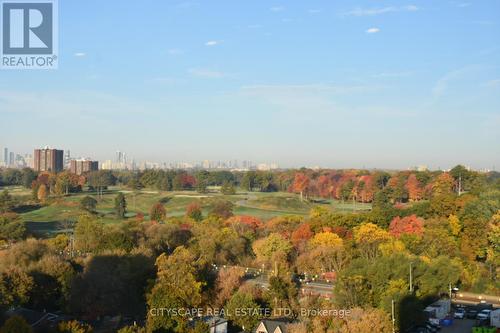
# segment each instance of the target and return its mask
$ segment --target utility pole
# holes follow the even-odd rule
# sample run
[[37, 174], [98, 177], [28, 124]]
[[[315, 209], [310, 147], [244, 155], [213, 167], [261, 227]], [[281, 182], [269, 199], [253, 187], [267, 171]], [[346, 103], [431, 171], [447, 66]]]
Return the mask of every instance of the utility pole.
[[414, 263], [410, 262], [409, 280], [409, 289], [410, 293], [413, 293], [413, 282], [412, 265]]
[[458, 196], [460, 196], [462, 191], [462, 183], [461, 174], [459, 175], [458, 188]]
[[70, 237], [70, 254], [71, 258], [74, 258], [74, 230]]
[[395, 327], [395, 303], [394, 299], [392, 299], [391, 306], [392, 323], [392, 332], [394, 333], [396, 332]]
[[451, 301], [452, 298], [452, 292], [451, 281], [449, 284], [449, 297]]

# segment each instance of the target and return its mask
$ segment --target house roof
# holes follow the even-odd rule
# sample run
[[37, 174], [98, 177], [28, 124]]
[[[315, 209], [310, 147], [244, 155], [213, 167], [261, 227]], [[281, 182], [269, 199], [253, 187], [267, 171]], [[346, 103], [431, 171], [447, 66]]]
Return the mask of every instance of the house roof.
[[[288, 325], [288, 321], [282, 320], [276, 320], [266, 319], [261, 321], [257, 327], [258, 328], [262, 323], [266, 329], [267, 333], [272, 333], [279, 332], [286, 333], [286, 326]], [[279, 328], [279, 330], [276, 329]]]
[[28, 324], [32, 326], [35, 326], [39, 324], [43, 321], [48, 319], [56, 315], [50, 313], [40, 312], [24, 308], [18, 307], [20, 308], [15, 308], [10, 310], [5, 313], [9, 317], [15, 316], [19, 316], [25, 319]]

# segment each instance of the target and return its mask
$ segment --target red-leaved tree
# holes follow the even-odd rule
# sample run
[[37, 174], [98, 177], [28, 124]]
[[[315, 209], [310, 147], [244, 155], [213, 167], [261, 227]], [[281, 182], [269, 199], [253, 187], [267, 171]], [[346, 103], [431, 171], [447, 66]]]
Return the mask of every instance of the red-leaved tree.
[[396, 237], [400, 237], [403, 234], [407, 234], [422, 235], [424, 230], [424, 221], [415, 215], [411, 215], [402, 218], [398, 216], [393, 219], [390, 224], [389, 230], [390, 234]]

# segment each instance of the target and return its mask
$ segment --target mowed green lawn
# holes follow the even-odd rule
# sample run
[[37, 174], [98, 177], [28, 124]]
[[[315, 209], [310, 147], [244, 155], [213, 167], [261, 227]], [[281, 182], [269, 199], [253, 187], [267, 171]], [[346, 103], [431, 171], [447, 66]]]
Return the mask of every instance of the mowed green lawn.
[[[193, 202], [199, 202], [205, 215], [209, 212], [211, 205], [216, 201], [221, 199], [233, 202], [235, 215], [249, 215], [258, 217], [264, 220], [283, 215], [307, 215], [312, 207], [320, 205], [336, 211], [352, 212], [371, 209], [371, 205], [349, 202], [343, 203], [331, 200], [322, 200], [300, 201], [299, 195], [281, 192], [273, 193], [267, 193], [239, 191], [234, 195], [223, 195], [218, 192], [203, 194], [190, 191], [174, 192], [164, 192], [151, 190], [131, 191], [117, 187], [112, 187], [99, 199], [96, 193], [85, 192], [57, 198], [51, 198], [51, 204], [40, 207], [33, 207], [19, 213], [27, 224], [29, 230], [39, 235], [55, 233], [68, 227], [68, 222], [75, 222], [82, 213], [78, 203], [84, 196], [89, 195], [98, 200], [97, 210], [99, 217], [103, 223], [108, 224], [121, 222], [114, 215], [114, 200], [119, 191], [125, 195], [127, 203], [127, 217], [132, 218], [138, 213], [144, 214], [147, 220], [149, 210], [155, 203], [160, 202], [165, 206], [168, 217], [184, 216], [187, 205]], [[17, 187], [9, 187], [9, 191], [13, 196], [30, 197], [31, 191]]]

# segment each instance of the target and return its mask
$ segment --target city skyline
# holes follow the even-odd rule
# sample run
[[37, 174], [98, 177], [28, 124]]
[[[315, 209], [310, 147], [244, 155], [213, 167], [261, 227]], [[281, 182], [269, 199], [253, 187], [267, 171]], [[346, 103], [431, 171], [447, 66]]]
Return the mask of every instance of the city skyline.
[[[248, 160], [213, 160], [191, 161], [160, 161], [136, 160], [132, 157], [128, 157], [126, 152], [116, 150], [114, 159], [108, 159], [100, 160], [100, 169], [128, 169], [132, 170], [151, 169], [237, 169], [249, 170], [251, 169], [264, 170], [274, 170], [280, 168], [278, 164], [274, 162], [269, 163], [255, 162]], [[37, 165], [40, 159], [40, 151], [59, 151], [59, 158], [65, 169], [75, 170], [79, 169], [91, 169], [95, 170], [99, 169], [99, 161], [88, 156], [84, 157], [80, 156], [76, 157], [71, 155], [70, 150], [61, 149], [48, 146], [41, 148], [34, 148], [33, 154], [27, 153], [17, 153], [9, 151], [9, 147], [3, 147], [3, 157], [0, 161], [0, 167], [9, 167], [18, 168], [29, 167], [35, 169], [40, 169]], [[41, 172], [46, 170], [37, 170]]]
[[340, 168], [356, 167], [402, 169], [423, 163], [433, 169], [465, 164], [477, 169], [491, 169], [500, 165], [500, 56], [499, 38], [500, 3], [491, 0], [469, 3], [422, 1], [395, 1], [376, 4], [365, 0], [354, 3], [350, 1], [296, 3], [257, 1], [237, 5], [230, 1], [185, 3], [181, 2], [119, 3], [111, 1], [59, 2], [59, 28], [60, 50], [59, 69], [52, 71], [2, 71], [0, 78], [0, 145], [10, 146], [13, 151], [28, 151], [40, 145], [60, 146], [99, 160], [113, 159], [113, 152], [121, 148], [138, 160], [159, 161], [245, 160], [276, 162], [285, 167], [318, 166]]
[[[98, 167], [86, 167], [91, 168], [109, 170], [136, 170], [159, 169], [172, 169], [183, 170], [194, 169], [217, 170], [253, 170], [270, 171], [275, 170], [308, 168], [311, 169], [352, 169], [383, 170], [411, 170], [418, 171], [437, 170], [446, 171], [458, 165], [462, 165], [469, 170], [474, 170], [484, 172], [496, 171], [496, 167], [488, 168], [475, 168], [462, 162], [451, 166], [431, 168], [426, 164], [417, 164], [398, 169], [388, 168], [368, 167], [364, 166], [360, 167], [349, 167], [345, 168], [332, 166], [308, 165], [296, 166], [284, 166], [276, 162], [229, 159], [219, 160], [213, 159], [177, 161], [173, 160], [152, 161], [150, 160], [138, 160], [133, 157], [128, 156], [126, 152], [116, 150], [114, 158], [97, 159], [90, 156], [72, 156], [69, 150], [61, 149], [63, 152], [62, 161], [63, 159], [64, 169], [69, 170], [73, 169], [72, 162], [86, 162], [97, 163]], [[0, 161], [0, 167], [12, 167], [17, 168], [28, 167], [36, 169], [34, 156], [39, 149], [60, 149], [45, 145], [43, 148], [34, 148], [34, 154], [26, 153], [18, 153], [10, 151], [8, 147], [2, 147], [3, 157]]]

